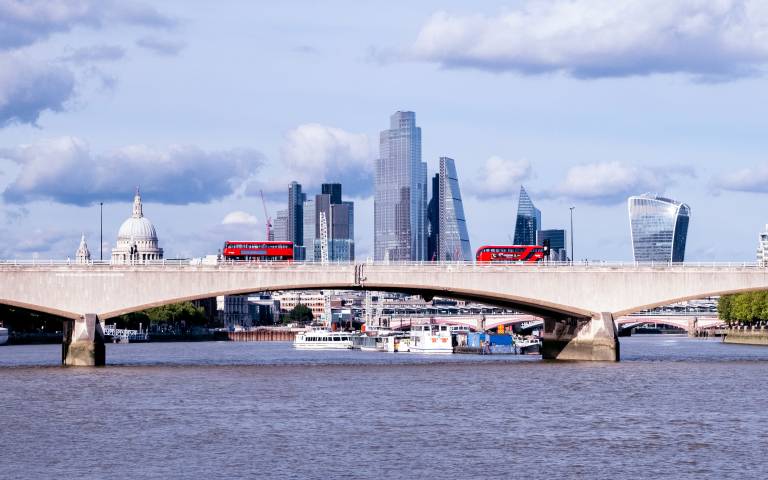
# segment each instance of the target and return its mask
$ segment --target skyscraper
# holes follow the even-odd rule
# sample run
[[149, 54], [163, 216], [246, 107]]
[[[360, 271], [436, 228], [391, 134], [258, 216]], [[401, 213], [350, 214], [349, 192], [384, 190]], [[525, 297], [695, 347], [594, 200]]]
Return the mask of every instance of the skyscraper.
[[439, 182], [440, 176], [438, 172], [432, 179], [432, 195], [428, 204], [427, 213], [428, 220], [427, 239], [427, 255], [426, 259], [430, 261], [435, 261], [438, 259], [439, 225]]
[[304, 260], [303, 240], [303, 203], [307, 196], [302, 193], [302, 186], [294, 181], [290, 183], [288, 191], [288, 209], [287, 232], [287, 240], [294, 243], [294, 258], [297, 260]]
[[303, 202], [303, 244], [305, 251], [305, 261], [315, 261], [314, 251], [315, 237], [316, 212], [315, 207], [315, 199], [308, 199]]
[[566, 240], [566, 231], [563, 229], [550, 229], [546, 230], [540, 230], [537, 235], [537, 245], [544, 245], [548, 243], [550, 249], [549, 252], [549, 260], [554, 261], [567, 261]]
[[289, 241], [288, 230], [289, 214], [288, 210], [278, 210], [273, 222], [273, 233], [275, 241]]
[[326, 183], [321, 186], [321, 194], [327, 194], [331, 196], [330, 200], [332, 204], [339, 204], [343, 201], [341, 200], [342, 194], [342, 187], [340, 183]]
[[374, 212], [374, 252], [375, 260], [409, 261], [426, 259], [426, 248], [427, 166], [421, 159], [421, 129], [416, 126], [415, 113], [398, 111], [390, 117], [390, 129], [382, 131], [380, 135], [380, 154], [376, 164]]
[[342, 184], [334, 184], [323, 184], [321, 188], [324, 193], [316, 195], [314, 202], [315, 209], [314, 220], [315, 226], [314, 235], [314, 260], [320, 259], [320, 213], [323, 213], [327, 223], [329, 261], [353, 261], [355, 257], [354, 242], [354, 203], [341, 201], [342, 195]]
[[438, 209], [439, 225], [437, 258], [442, 261], [469, 261], [473, 259], [458, 181], [457, 173], [454, 160], [447, 157], [440, 157], [439, 163], [438, 186]]
[[541, 212], [534, 205], [524, 187], [521, 186], [518, 206], [518, 210], [515, 227], [514, 242], [515, 245], [536, 245], [536, 240], [537, 232], [541, 227]]
[[633, 196], [628, 199], [628, 204], [634, 260], [638, 262], [683, 262], [684, 258], [690, 214], [690, 207], [686, 204], [666, 198], [650, 194], [644, 194], [639, 196]]

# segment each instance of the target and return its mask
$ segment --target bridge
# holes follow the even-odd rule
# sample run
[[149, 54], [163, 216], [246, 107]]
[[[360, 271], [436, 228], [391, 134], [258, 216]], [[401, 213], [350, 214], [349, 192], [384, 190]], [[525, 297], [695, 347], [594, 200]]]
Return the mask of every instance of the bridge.
[[51, 261], [43, 264], [0, 263], [0, 303], [58, 315], [65, 318], [63, 360], [64, 365], [99, 365], [105, 362], [100, 322], [127, 313], [161, 305], [215, 296], [279, 290], [338, 289], [388, 291], [419, 294], [428, 299], [439, 296], [500, 305], [544, 318], [542, 356], [547, 359], [616, 361], [620, 358], [619, 346], [614, 319], [635, 312], [676, 302], [730, 293], [768, 289], [768, 268], [751, 264], [686, 264], [664, 265], [593, 263], [562, 265], [556, 264], [394, 263], [319, 264], [315, 263], [222, 263], [214, 265], [191, 265], [187, 263], [157, 262], [138, 265], [115, 265], [100, 263], [77, 265]]

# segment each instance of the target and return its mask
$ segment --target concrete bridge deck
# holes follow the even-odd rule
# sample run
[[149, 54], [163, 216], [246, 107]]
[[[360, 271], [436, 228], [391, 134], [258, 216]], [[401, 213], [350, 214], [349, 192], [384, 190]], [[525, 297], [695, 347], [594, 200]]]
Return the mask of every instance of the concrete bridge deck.
[[[571, 359], [618, 359], [618, 349], [613, 318], [661, 305], [728, 293], [768, 289], [768, 268], [752, 264], [690, 264], [656, 265], [626, 263], [552, 264], [402, 263], [221, 263], [214, 265], [192, 265], [188, 263], [159, 262], [137, 265], [113, 265], [105, 263], [73, 264], [58, 262], [26, 263], [0, 262], [0, 303], [56, 314], [73, 320], [74, 341], [87, 333], [86, 342], [93, 336], [87, 318], [107, 319], [123, 314], [165, 304], [214, 296], [290, 289], [338, 289], [392, 291], [471, 300], [510, 307], [545, 318], [544, 357]], [[597, 343], [603, 354], [594, 354]]]

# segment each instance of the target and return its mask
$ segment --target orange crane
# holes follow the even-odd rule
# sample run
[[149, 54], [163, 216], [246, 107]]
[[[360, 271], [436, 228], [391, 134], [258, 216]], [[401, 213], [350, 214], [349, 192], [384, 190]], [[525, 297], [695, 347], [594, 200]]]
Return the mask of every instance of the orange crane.
[[268, 213], [266, 204], [262, 190], [260, 190], [260, 194], [264, 211], [264, 215], [266, 227], [266, 241], [274, 241], [274, 236], [272, 230], [272, 220]]

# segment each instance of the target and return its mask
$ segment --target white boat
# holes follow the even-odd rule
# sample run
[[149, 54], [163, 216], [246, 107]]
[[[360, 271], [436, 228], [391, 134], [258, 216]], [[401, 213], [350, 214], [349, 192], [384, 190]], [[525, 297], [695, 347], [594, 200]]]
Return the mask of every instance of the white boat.
[[352, 349], [352, 341], [354, 334], [349, 332], [336, 332], [325, 329], [313, 329], [297, 334], [293, 343], [293, 347], [297, 349]]
[[410, 342], [409, 351], [415, 353], [436, 353], [440, 354], [447, 353], [453, 353], [453, 342], [450, 327], [447, 325], [427, 324], [429, 325], [417, 325], [412, 327], [410, 334]]
[[541, 349], [542, 343], [540, 338], [522, 338], [514, 340], [514, 346], [519, 354], [536, 354], [540, 353]]
[[9, 331], [7, 328], [1, 327], [0, 328], [0, 345], [7, 343], [9, 335]]

